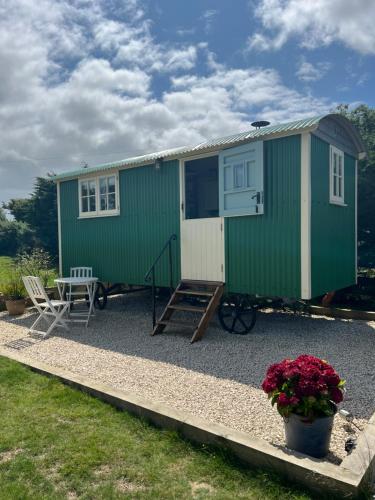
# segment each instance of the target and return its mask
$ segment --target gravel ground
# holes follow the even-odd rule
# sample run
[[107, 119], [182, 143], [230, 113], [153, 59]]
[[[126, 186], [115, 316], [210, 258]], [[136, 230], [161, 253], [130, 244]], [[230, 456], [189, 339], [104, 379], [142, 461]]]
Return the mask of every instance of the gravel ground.
[[[260, 313], [254, 331], [247, 336], [231, 335], [222, 331], [216, 322], [212, 323], [201, 342], [190, 345], [191, 330], [167, 330], [157, 337], [150, 337], [151, 321], [149, 297], [139, 294], [111, 298], [106, 311], [98, 311], [87, 330], [81, 325], [72, 325], [70, 333], [58, 328], [47, 340], [28, 337], [27, 328], [37, 316], [28, 310], [22, 317], [12, 318], [5, 313], [0, 313], [0, 344], [10, 350], [18, 349], [25, 356], [63, 368], [120, 389], [129, 390], [149, 398], [264, 439], [278, 446], [284, 446], [284, 433], [282, 419], [271, 406], [266, 396], [259, 388], [269, 365], [287, 357], [295, 357], [302, 353], [307, 353], [327, 359], [347, 382], [347, 394], [342, 406], [356, 416], [356, 423], [361, 429], [375, 410], [374, 360], [375, 322], [337, 320], [325, 317], [305, 317], [282, 313]], [[328, 460], [338, 463], [345, 457], [344, 442], [351, 435], [346, 423], [336, 416]]]

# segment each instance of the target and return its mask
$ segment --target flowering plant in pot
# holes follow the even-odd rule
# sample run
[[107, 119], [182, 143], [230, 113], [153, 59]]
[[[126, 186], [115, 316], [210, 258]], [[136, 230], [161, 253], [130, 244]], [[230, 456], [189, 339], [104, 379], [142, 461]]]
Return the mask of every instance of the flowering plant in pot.
[[23, 284], [21, 280], [18, 276], [13, 276], [9, 281], [1, 285], [1, 290], [4, 296], [5, 300], [5, 304], [9, 314], [12, 315], [16, 315], [23, 314], [25, 307], [25, 300], [26, 292], [24, 288]]
[[334, 415], [337, 411], [337, 406], [343, 399], [345, 381], [341, 379], [332, 366], [323, 360], [309, 355], [302, 355], [294, 360], [286, 359], [269, 367], [261, 388], [267, 393], [272, 405], [276, 405], [278, 411], [284, 420], [287, 447], [315, 457], [323, 457], [328, 453]]

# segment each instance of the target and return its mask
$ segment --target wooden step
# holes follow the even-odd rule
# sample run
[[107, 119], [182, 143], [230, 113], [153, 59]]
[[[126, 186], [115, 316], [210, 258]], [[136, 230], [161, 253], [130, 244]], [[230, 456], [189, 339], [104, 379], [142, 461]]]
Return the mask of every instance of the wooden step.
[[208, 291], [190, 290], [180, 289], [175, 291], [175, 293], [180, 295], [195, 296], [204, 296], [211, 297], [214, 293], [214, 291]]
[[[171, 297], [160, 318], [157, 322], [151, 335], [155, 335], [163, 332], [167, 325], [175, 325], [195, 327], [193, 335], [191, 339], [191, 343], [201, 339], [208, 326], [219, 303], [224, 290], [224, 286], [222, 282], [211, 282], [191, 280], [182, 280], [178, 285]], [[200, 318], [195, 324], [191, 321], [170, 319], [175, 311], [193, 312], [202, 314]], [[206, 297], [205, 307], [189, 305], [184, 301], [184, 297]]]
[[177, 305], [173, 304], [168, 306], [168, 309], [171, 309], [180, 311], [197, 312], [204, 313], [206, 310], [206, 308], [202, 307], [195, 306], [181, 305]]
[[194, 285], [199, 286], [215, 286], [213, 287], [223, 286], [223, 282], [209, 281], [196, 280], [192, 280], [182, 279], [180, 283], [182, 285], [186, 284], [190, 286]]
[[174, 319], [173, 320], [169, 319], [164, 319], [166, 320], [160, 320], [156, 323], [158, 324], [165, 325], [170, 325], [174, 326], [174, 325], [178, 326], [182, 326], [191, 327], [189, 328], [195, 327], [192, 323], [187, 321]]

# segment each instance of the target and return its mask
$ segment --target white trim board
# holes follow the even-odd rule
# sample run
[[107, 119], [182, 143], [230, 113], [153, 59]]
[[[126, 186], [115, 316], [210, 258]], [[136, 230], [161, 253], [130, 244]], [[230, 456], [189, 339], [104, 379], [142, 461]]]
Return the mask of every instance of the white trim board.
[[303, 133], [301, 136], [301, 232], [301, 299], [311, 299], [311, 133]]
[[358, 160], [356, 160], [355, 163], [355, 275], [356, 285], [358, 282]]
[[58, 245], [59, 267], [59, 276], [61, 277], [63, 276], [62, 271], [62, 250], [61, 229], [61, 220], [60, 199], [60, 181], [58, 181], [56, 186], [57, 192], [57, 206], [58, 228]]

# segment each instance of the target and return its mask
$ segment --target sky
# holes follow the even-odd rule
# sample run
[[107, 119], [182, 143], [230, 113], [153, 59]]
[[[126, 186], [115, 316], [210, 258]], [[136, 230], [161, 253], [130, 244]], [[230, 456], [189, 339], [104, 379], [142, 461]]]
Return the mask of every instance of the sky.
[[30, 195], [35, 177], [74, 169], [87, 164], [91, 166], [168, 148], [198, 143], [204, 140], [251, 129], [251, 122], [258, 119], [268, 120], [273, 124], [329, 112], [342, 102], [352, 107], [364, 103], [374, 107], [375, 49], [375, 1], [369, 0], [156, 0], [0, 0], [0, 202]]

